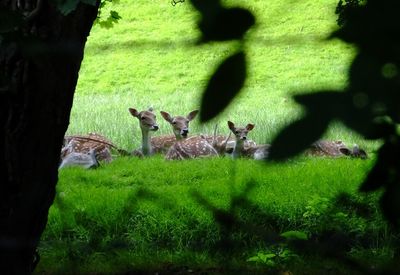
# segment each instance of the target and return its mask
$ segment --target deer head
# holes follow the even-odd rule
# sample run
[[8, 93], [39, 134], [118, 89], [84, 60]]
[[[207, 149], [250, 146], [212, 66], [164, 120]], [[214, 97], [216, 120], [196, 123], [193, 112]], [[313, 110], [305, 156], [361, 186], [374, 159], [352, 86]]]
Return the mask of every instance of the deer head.
[[242, 141], [247, 140], [247, 136], [249, 132], [249, 131], [253, 130], [253, 129], [255, 125], [253, 124], [247, 124], [247, 126], [243, 127], [235, 127], [235, 125], [233, 122], [229, 121], [228, 122], [228, 126], [229, 128], [235, 136], [237, 142], [238, 141]]
[[199, 111], [195, 110], [191, 112], [185, 117], [183, 116], [177, 116], [173, 117], [168, 113], [164, 111], [160, 112], [164, 119], [171, 124], [172, 128], [177, 140], [181, 139], [186, 138], [189, 132], [189, 122], [193, 120], [195, 118]]
[[129, 108], [129, 112], [130, 112], [132, 116], [138, 118], [142, 134], [142, 144], [141, 153], [146, 156], [150, 155], [153, 153], [150, 138], [150, 132], [158, 131], [159, 127], [156, 123], [156, 117], [154, 113], [153, 112], [153, 108], [150, 107], [148, 110], [142, 111], [140, 112], [133, 108]]
[[253, 124], [248, 124], [244, 127], [236, 127], [234, 123], [230, 121], [228, 121], [228, 126], [231, 131], [235, 136], [236, 140], [235, 146], [233, 150], [233, 158], [237, 158], [237, 157], [241, 156], [244, 147], [244, 143], [247, 139], [247, 134], [248, 136], [249, 131], [253, 130], [253, 129], [255, 125]]
[[156, 117], [154, 113], [153, 112], [153, 108], [150, 107], [148, 110], [142, 111], [140, 112], [133, 108], [129, 108], [129, 113], [130, 111], [131, 115], [139, 119], [140, 125], [142, 132], [157, 131], [159, 128], [156, 122]]

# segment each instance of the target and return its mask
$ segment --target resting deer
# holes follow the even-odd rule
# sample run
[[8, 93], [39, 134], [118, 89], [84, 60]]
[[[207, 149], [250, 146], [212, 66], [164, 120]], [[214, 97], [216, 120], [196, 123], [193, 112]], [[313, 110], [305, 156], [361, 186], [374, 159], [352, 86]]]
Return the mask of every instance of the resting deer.
[[180, 140], [186, 138], [187, 138], [189, 131], [189, 124], [197, 115], [199, 111], [198, 110], [194, 110], [189, 113], [186, 117], [182, 116], [178, 116], [172, 117], [168, 112], [162, 111], [160, 112], [163, 117], [172, 127], [176, 140]]
[[132, 154], [138, 156], [148, 156], [154, 154], [154, 149], [151, 143], [150, 133], [158, 130], [159, 128], [156, 122], [156, 117], [153, 112], [153, 108], [149, 108], [148, 110], [142, 111], [140, 112], [133, 108], [129, 108], [129, 112], [130, 112], [132, 116], [138, 118], [140, 126], [142, 137], [142, 145], [140, 149], [135, 150]]
[[96, 167], [99, 165], [98, 161], [112, 162], [111, 149], [116, 149], [121, 155], [127, 152], [118, 148], [109, 140], [103, 136], [99, 134], [95, 133], [90, 133], [87, 135], [70, 135], [64, 137], [63, 147], [61, 151], [61, 163], [59, 167], [60, 168], [73, 165], [82, 166], [86, 168], [92, 167]]
[[367, 153], [362, 149], [359, 148], [358, 145], [354, 145], [353, 149], [351, 149], [345, 145], [342, 141], [335, 141], [319, 140], [311, 145], [309, 149], [307, 149], [305, 153], [312, 156], [325, 156], [334, 157], [349, 156], [354, 158], [358, 158], [365, 159], [368, 157]]
[[250, 131], [254, 129], [255, 125], [253, 124], [248, 124], [244, 127], [236, 127], [234, 123], [228, 120], [228, 126], [231, 131], [235, 137], [235, 142], [234, 147], [227, 147], [226, 150], [229, 153], [231, 153], [234, 159], [241, 157], [248, 157], [256, 159], [260, 159], [267, 158], [268, 154], [269, 145], [256, 145], [253, 141], [249, 142], [247, 136]]
[[[187, 137], [187, 135], [189, 132], [189, 122], [194, 119], [198, 112], [197, 110], [190, 112], [186, 117], [180, 116], [172, 117], [168, 112], [161, 111], [161, 114], [166, 121], [170, 123], [174, 131], [174, 135], [168, 135], [153, 137], [150, 138], [150, 131], [158, 131], [158, 126], [156, 123], [156, 117], [154, 113], [152, 108], [146, 111], [139, 112], [135, 109], [131, 108], [129, 110], [131, 114], [139, 119], [140, 126], [142, 133], [142, 148], [147, 148], [148, 154], [149, 155], [156, 153], [161, 153], [165, 154], [168, 150], [176, 141]], [[140, 156], [147, 155], [143, 153], [143, 149], [133, 151], [133, 155]], [[156, 126], [157, 129], [151, 127], [151, 125]]]
[[72, 152], [65, 156], [62, 160], [59, 166], [59, 170], [60, 169], [71, 166], [80, 166], [86, 169], [95, 168], [96, 168], [100, 165], [96, 157], [95, 151], [96, 150], [92, 149], [86, 154], [87, 153]]
[[196, 116], [199, 110], [196, 110], [189, 113], [186, 117], [180, 116], [172, 117], [169, 113], [161, 111], [161, 114], [165, 120], [171, 124], [176, 140], [170, 147], [167, 152], [165, 158], [169, 160], [179, 160], [196, 158], [212, 156], [218, 156], [218, 154], [214, 147], [209, 143], [205, 137], [199, 136], [187, 137], [189, 132], [189, 122], [193, 120]]

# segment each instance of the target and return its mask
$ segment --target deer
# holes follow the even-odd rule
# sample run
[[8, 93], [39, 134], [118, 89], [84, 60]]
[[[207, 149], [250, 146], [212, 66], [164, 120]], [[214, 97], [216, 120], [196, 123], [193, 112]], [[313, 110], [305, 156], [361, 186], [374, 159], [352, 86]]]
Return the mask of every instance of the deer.
[[189, 129], [189, 123], [195, 118], [199, 111], [195, 110], [191, 112], [185, 117], [183, 116], [177, 116], [173, 117], [168, 113], [164, 111], [160, 112], [163, 117], [172, 127], [173, 133], [175, 137], [175, 141], [171, 145], [165, 155], [165, 159], [170, 160], [178, 160], [198, 158], [213, 156], [217, 156], [219, 155], [215, 148], [209, 142], [204, 136], [196, 136], [188, 137]]
[[201, 158], [215, 156], [219, 156], [218, 152], [213, 146], [213, 145], [208, 142], [207, 139], [202, 136], [193, 136], [187, 138], [178, 140], [171, 146], [166, 154], [165, 159], [170, 160], [181, 160], [188, 159]]
[[100, 165], [96, 157], [95, 151], [96, 150], [92, 149], [86, 154], [87, 153], [76, 152], [72, 152], [65, 156], [62, 160], [59, 166], [59, 170], [60, 169], [71, 166], [80, 166], [86, 169], [90, 169], [99, 167]]
[[155, 149], [151, 142], [151, 138], [150, 133], [153, 132], [158, 131], [159, 127], [156, 122], [156, 116], [153, 111], [155, 110], [151, 107], [147, 110], [141, 111], [137, 111], [137, 109], [133, 108], [128, 109], [131, 115], [139, 120], [140, 127], [142, 136], [142, 143], [141, 148], [133, 151], [131, 155], [139, 156], [139, 157], [152, 155], [154, 153]]
[[63, 145], [60, 156], [60, 163], [59, 168], [62, 168], [75, 165], [84, 167], [85, 168], [91, 168], [99, 166], [99, 161], [110, 162], [113, 160], [111, 153], [111, 149], [115, 149], [121, 154], [126, 154], [127, 152], [117, 147], [109, 140], [103, 136], [99, 134], [95, 133], [90, 133], [87, 135], [69, 135], [64, 137]]
[[[174, 135], [165, 135], [161, 136], [151, 137], [150, 136], [149, 132], [158, 130], [158, 126], [156, 122], [156, 117], [153, 112], [153, 108], [150, 108], [146, 111], [139, 112], [133, 108], [129, 108], [130, 113], [135, 117], [139, 119], [140, 126], [142, 133], [142, 149], [135, 150], [132, 154], [140, 157], [146, 155], [159, 154], [163, 154], [167, 153], [168, 149], [178, 140], [184, 139], [188, 136], [189, 130], [189, 122], [193, 120], [196, 116], [199, 110], [195, 110], [189, 113], [186, 117], [182, 116], [178, 116], [172, 117], [168, 112], [162, 111], [160, 112], [162, 116], [172, 127]], [[144, 153], [142, 152], [144, 147], [146, 152]]]
[[345, 145], [345, 143], [340, 140], [335, 141], [323, 140], [319, 140], [315, 142], [305, 151], [306, 155], [313, 156], [325, 156], [337, 158], [338, 157], [348, 156], [354, 158], [358, 158], [365, 159], [369, 157], [365, 150], [360, 149], [358, 145], [354, 145], [352, 149]]
[[232, 158], [236, 159], [240, 157], [248, 157], [256, 159], [262, 159], [267, 158], [270, 145], [264, 144], [266, 145], [258, 145], [252, 141], [248, 142], [248, 138], [247, 137], [248, 133], [254, 129], [255, 125], [250, 123], [243, 127], [238, 127], [232, 122], [228, 120], [228, 126], [231, 131], [235, 137], [235, 142], [233, 147], [227, 147], [226, 150], [227, 153], [231, 154]]
[[189, 113], [186, 117], [184, 116], [174, 116], [176, 117], [171, 116], [168, 112], [162, 111], [160, 112], [162, 116], [172, 127], [173, 133], [175, 136], [176, 140], [180, 140], [186, 138], [187, 138], [189, 131], [189, 124], [197, 115], [199, 111], [200, 110], [194, 110]]

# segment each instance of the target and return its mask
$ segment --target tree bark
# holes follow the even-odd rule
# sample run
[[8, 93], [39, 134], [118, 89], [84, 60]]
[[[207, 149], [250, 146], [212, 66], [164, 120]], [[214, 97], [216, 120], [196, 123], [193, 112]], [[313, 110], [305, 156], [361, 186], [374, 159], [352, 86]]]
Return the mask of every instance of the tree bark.
[[79, 3], [76, 9], [66, 16], [62, 15], [55, 5], [56, 1], [46, 0], [0, 0], [0, 10], [11, 11], [23, 16], [22, 23], [7, 33], [0, 36], [0, 66], [0, 274], [31, 274], [38, 260], [36, 249], [41, 235], [46, 225], [48, 212], [55, 195], [55, 188], [58, 178], [58, 165], [63, 137], [68, 126], [71, 107], [86, 40], [97, 14], [98, 4], [95, 6]]

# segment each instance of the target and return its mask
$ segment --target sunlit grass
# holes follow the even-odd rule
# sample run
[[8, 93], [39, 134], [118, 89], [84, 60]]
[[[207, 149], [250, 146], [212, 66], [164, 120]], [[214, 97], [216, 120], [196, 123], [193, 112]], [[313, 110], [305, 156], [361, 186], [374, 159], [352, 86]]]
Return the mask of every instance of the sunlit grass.
[[[95, 26], [88, 41], [75, 98], [68, 133], [85, 133], [95, 131], [104, 134], [121, 147], [131, 149], [139, 146], [140, 134], [137, 121], [131, 117], [127, 109], [133, 107], [142, 110], [152, 105], [157, 112], [163, 110], [175, 115], [183, 115], [194, 109], [198, 109], [202, 91], [210, 75], [222, 59], [236, 50], [236, 43], [212, 43], [199, 46], [194, 45], [200, 34], [195, 27], [198, 15], [188, 2], [174, 6], [167, 1], [134, 1], [122, 0], [114, 7], [123, 18], [110, 30]], [[245, 46], [248, 62], [248, 78], [241, 93], [221, 115], [207, 124], [201, 125], [196, 121], [192, 123], [192, 134], [212, 133], [215, 124], [219, 124], [219, 133], [228, 134], [227, 119], [239, 124], [255, 123], [256, 127], [250, 137], [259, 143], [270, 142], [280, 129], [300, 116], [302, 111], [291, 99], [292, 93], [311, 92], [321, 89], [340, 89], [346, 85], [348, 67], [354, 52], [353, 48], [337, 40], [327, 38], [336, 25], [334, 10], [337, 1], [233, 1], [223, 1], [228, 5], [237, 5], [249, 8], [257, 17], [257, 24], [248, 34]], [[342, 140], [350, 144], [357, 143], [374, 150], [374, 144], [366, 143], [359, 137], [342, 126], [336, 124], [327, 134], [328, 138]], [[170, 133], [170, 126], [158, 115], [160, 128], [156, 135]]]
[[[241, 209], [238, 213], [239, 218], [249, 224], [259, 225], [266, 230], [273, 228], [279, 232], [290, 230], [315, 230], [303, 216], [314, 197], [331, 199], [340, 193], [356, 194], [359, 182], [364, 178], [373, 161], [342, 159], [341, 160], [300, 158], [284, 165], [259, 163], [255, 161], [241, 160], [235, 162], [230, 159], [210, 159], [170, 162], [158, 157], [148, 159], [123, 158], [96, 170], [84, 170], [80, 168], [69, 168], [61, 170], [56, 201], [50, 212], [48, 225], [42, 239], [41, 254], [45, 260], [41, 265], [49, 271], [68, 270], [74, 265], [77, 273], [105, 272], [114, 268], [113, 272], [121, 272], [126, 269], [143, 267], [147, 261], [148, 268], [162, 268], [162, 264], [171, 261], [176, 265], [217, 265], [223, 258], [210, 252], [220, 238], [220, 232], [209, 210], [196, 198], [198, 193], [217, 208], [228, 210], [231, 198], [241, 193], [250, 182], [256, 184], [246, 196], [255, 207]], [[247, 243], [245, 248], [246, 254], [235, 255], [233, 260], [244, 264], [249, 254], [265, 246], [259, 239], [250, 237], [251, 233], [245, 233], [236, 232], [243, 235], [243, 241]], [[377, 221], [365, 221], [371, 225]], [[377, 240], [378, 235], [369, 237]]]

